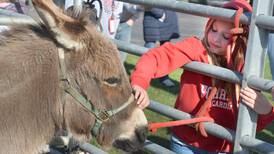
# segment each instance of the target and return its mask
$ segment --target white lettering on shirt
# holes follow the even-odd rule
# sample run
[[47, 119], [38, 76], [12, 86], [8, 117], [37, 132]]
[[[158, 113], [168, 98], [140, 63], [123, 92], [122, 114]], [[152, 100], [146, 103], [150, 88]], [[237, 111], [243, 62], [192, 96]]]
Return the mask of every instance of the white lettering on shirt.
[[[214, 107], [230, 110], [232, 109], [232, 104], [229, 102], [228, 101], [225, 89], [218, 89], [218, 90], [213, 99], [212, 98], [211, 106]], [[207, 99], [208, 99], [208, 97], [212, 88], [212, 87], [202, 84], [201, 85], [201, 97]]]

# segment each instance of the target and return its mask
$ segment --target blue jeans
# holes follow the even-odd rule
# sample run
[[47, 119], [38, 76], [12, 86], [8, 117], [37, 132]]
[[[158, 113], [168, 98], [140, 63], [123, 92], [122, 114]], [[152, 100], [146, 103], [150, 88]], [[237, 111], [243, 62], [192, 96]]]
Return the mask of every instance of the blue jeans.
[[176, 137], [177, 136], [172, 135], [171, 138], [170, 145], [170, 149], [174, 152], [178, 154], [207, 154], [207, 152], [205, 152], [194, 147], [186, 144]]
[[269, 34], [268, 47], [268, 55], [270, 63], [270, 67], [272, 76], [272, 80], [274, 80], [274, 34], [272, 33]]
[[170, 145], [170, 149], [174, 152], [178, 154], [224, 154], [226, 153], [210, 152], [203, 150], [197, 148], [190, 145], [188, 145], [174, 135], [171, 136]]
[[[122, 41], [124, 41], [128, 43], [132, 40], [131, 39], [132, 26], [128, 25], [125, 21], [124, 23], [119, 23], [115, 37], [115, 39]], [[126, 52], [120, 51], [120, 56], [122, 63], [126, 60], [127, 54]]]

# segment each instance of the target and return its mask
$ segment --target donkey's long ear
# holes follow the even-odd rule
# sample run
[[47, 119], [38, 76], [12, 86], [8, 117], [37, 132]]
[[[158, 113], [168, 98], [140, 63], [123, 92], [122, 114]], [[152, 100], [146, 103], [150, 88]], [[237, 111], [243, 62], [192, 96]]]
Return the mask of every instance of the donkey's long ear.
[[79, 38], [85, 31], [85, 29], [84, 24], [77, 20], [64, 14], [62, 10], [58, 7], [56, 6], [52, 0], [33, 0], [33, 4], [39, 15], [42, 20], [47, 28], [51, 31], [58, 43], [64, 46], [65, 48], [70, 49], [75, 49], [77, 50], [83, 48], [84, 44], [82, 44]]

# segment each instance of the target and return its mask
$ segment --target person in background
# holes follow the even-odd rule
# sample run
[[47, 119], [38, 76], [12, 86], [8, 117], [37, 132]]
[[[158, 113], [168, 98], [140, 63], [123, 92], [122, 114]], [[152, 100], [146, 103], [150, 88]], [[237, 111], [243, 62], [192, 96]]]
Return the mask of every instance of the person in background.
[[[101, 9], [99, 3], [95, 1], [95, 3], [94, 4], [97, 11], [97, 16], [99, 16], [99, 12], [102, 11], [102, 16], [101, 15], [100, 23], [101, 25], [99, 29], [103, 31], [101, 32], [108, 37], [114, 39], [120, 20], [120, 14], [122, 13], [123, 7], [123, 2], [118, 1], [114, 0], [100, 0], [102, 3], [102, 10]], [[65, 9], [67, 9], [73, 5], [73, 0], [66, 0], [65, 5]]]
[[[18, 1], [14, 2], [16, 3], [6, 2], [0, 2], [0, 8], [3, 9], [11, 11], [18, 13], [24, 14], [25, 13], [27, 8], [26, 9], [25, 0], [20, 0]], [[0, 25], [0, 33], [4, 31], [10, 30], [9, 29], [9, 27], [4, 25]]]
[[[178, 20], [175, 12], [167, 10], [155, 8], [146, 8], [144, 13], [143, 26], [144, 37], [145, 45], [143, 45], [147, 48], [152, 48], [156, 47], [156, 43], [159, 41], [160, 45], [162, 45], [167, 42], [171, 42], [171, 39], [179, 38]], [[164, 77], [159, 78], [161, 84], [167, 87], [171, 87], [175, 85], [169, 78], [168, 75], [162, 76]]]
[[[136, 19], [137, 20], [139, 17], [141, 12], [143, 12], [143, 8], [141, 6], [128, 3], [124, 3], [123, 6], [123, 10], [120, 17], [120, 22], [118, 27], [117, 32], [115, 36], [115, 39], [127, 42], [129, 43], [131, 40], [132, 27]], [[126, 59], [127, 55], [127, 53], [120, 51], [121, 62], [123, 63]]]
[[[204, 38], [201, 40], [195, 37], [190, 37], [178, 42], [175, 44], [169, 42], [159, 47], [151, 49], [140, 58], [133, 73], [131, 75], [131, 84], [135, 93], [135, 98], [140, 108], [146, 108], [149, 104], [149, 98], [146, 91], [150, 84], [151, 79], [162, 77], [178, 68], [182, 67], [189, 62], [196, 61], [214, 65], [235, 71], [242, 72], [244, 67], [246, 47], [248, 37], [249, 29], [248, 25], [239, 24], [239, 22], [232, 23], [225, 21], [210, 18], [207, 23], [205, 29]], [[213, 119], [215, 123], [224, 127], [234, 130], [236, 129], [237, 121], [238, 108], [240, 100], [252, 109], [259, 115], [257, 129], [262, 130], [265, 126], [273, 121], [274, 117], [274, 110], [270, 102], [259, 92], [247, 87], [240, 89], [240, 85], [216, 79], [197, 73], [186, 70], [184, 70], [180, 81], [180, 89], [176, 101], [175, 108], [196, 117], [208, 117]], [[172, 127], [171, 132], [172, 132], [170, 146], [171, 150], [179, 154], [204, 154], [231, 153], [233, 150], [233, 144], [225, 140], [209, 134], [205, 131], [203, 123], [198, 123], [194, 125], [196, 129], [185, 125]], [[244, 0], [232, 0], [224, 5], [223, 8], [233, 9], [238, 11], [242, 9], [251, 12], [253, 8]]]

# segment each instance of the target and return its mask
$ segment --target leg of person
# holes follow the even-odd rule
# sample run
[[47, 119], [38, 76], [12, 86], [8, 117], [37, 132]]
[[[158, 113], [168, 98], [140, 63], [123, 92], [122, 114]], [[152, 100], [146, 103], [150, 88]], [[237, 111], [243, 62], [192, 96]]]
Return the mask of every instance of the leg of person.
[[149, 48], [154, 48], [156, 46], [156, 42], [145, 42], [144, 47]]
[[174, 135], [171, 136], [170, 145], [170, 149], [174, 152], [178, 154], [210, 154], [207, 151], [201, 150], [195, 147], [188, 145]]
[[[129, 43], [131, 39], [131, 35], [132, 27], [125, 22], [124, 23], [120, 23], [117, 29], [117, 32], [115, 36], [115, 39], [127, 42]], [[125, 60], [126, 60], [127, 54], [126, 52], [120, 51], [120, 56], [122, 64]]]
[[171, 79], [170, 79], [168, 75], [164, 76], [160, 78], [159, 79], [161, 84], [167, 87], [171, 87], [175, 86], [175, 85]]
[[268, 46], [268, 55], [270, 63], [271, 72], [272, 76], [272, 80], [274, 80], [274, 33], [270, 33], [269, 35]]

